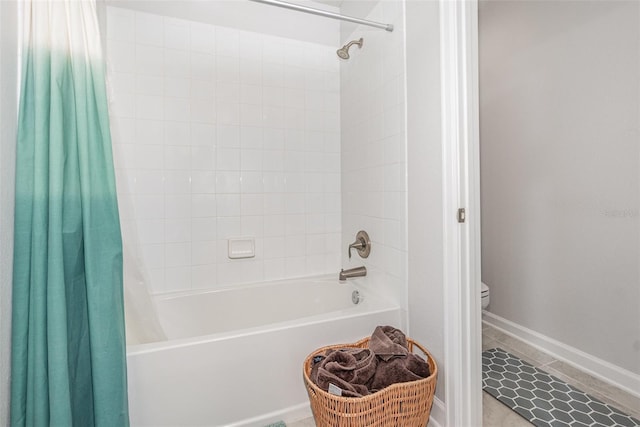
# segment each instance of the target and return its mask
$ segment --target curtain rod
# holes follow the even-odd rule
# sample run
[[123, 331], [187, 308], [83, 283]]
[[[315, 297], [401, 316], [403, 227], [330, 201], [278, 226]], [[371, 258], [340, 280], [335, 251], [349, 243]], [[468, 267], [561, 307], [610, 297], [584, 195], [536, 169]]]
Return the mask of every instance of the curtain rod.
[[281, 7], [292, 10], [299, 11], [329, 18], [351, 22], [383, 29], [390, 32], [395, 28], [392, 24], [386, 24], [354, 17], [339, 14], [323, 10], [290, 3], [278, 0], [250, 0], [256, 2]]

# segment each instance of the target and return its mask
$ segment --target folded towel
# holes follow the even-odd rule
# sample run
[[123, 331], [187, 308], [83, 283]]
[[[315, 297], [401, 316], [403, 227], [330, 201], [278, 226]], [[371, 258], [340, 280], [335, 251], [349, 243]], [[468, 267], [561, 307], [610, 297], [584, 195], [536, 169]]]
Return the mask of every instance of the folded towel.
[[397, 357], [393, 358], [388, 361], [380, 360], [377, 366], [377, 369], [369, 385], [369, 391], [373, 393], [391, 385], [395, 383], [400, 383], [418, 380], [428, 377], [430, 372], [427, 362], [417, 355], [410, 353], [405, 357]]
[[326, 357], [313, 365], [311, 375], [311, 380], [319, 386], [322, 390], [328, 391], [330, 383], [342, 389], [342, 396], [351, 397], [359, 397], [370, 394], [367, 384], [371, 381], [376, 371], [377, 364], [377, 360], [375, 356], [369, 349], [353, 348], [345, 348], [336, 350], [330, 350], [326, 353]]
[[409, 353], [407, 349], [407, 343], [405, 334], [400, 330], [390, 326], [379, 326], [375, 328], [369, 343], [369, 349], [381, 359], [387, 361], [394, 357], [406, 357]]

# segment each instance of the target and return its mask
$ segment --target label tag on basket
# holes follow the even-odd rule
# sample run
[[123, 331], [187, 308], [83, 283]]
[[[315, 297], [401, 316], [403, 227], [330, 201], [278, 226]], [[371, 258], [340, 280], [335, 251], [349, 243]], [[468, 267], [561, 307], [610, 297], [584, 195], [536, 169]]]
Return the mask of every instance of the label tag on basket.
[[342, 389], [335, 385], [331, 383], [329, 383], [328, 392], [331, 394], [339, 396], [342, 396]]

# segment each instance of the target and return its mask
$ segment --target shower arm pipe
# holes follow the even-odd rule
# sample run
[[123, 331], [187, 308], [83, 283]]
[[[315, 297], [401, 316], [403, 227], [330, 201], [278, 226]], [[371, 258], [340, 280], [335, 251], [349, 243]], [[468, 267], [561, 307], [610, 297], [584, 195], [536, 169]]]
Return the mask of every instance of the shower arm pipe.
[[320, 16], [356, 23], [386, 30], [387, 31], [392, 32], [395, 27], [391, 24], [387, 24], [349, 16], [304, 6], [277, 0], [251, 0], [251, 1], [280, 7], [292, 10], [299, 11]]

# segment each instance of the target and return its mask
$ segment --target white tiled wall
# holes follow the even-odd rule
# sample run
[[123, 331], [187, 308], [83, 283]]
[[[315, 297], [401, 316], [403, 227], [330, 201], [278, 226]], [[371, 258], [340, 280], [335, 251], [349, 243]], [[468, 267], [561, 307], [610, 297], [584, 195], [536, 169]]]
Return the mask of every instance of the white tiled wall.
[[[193, 289], [322, 273], [337, 273], [340, 265], [341, 202], [340, 143], [340, 72], [334, 46], [327, 46], [108, 7], [107, 45], [112, 125], [120, 207], [125, 245], [139, 249], [153, 292]], [[256, 258], [231, 261], [227, 256], [227, 239], [231, 236], [255, 236]]]
[[402, 307], [406, 308], [407, 272], [407, 193], [406, 170], [405, 67], [404, 54], [403, 1], [379, 1], [366, 18], [376, 21], [394, 23], [394, 32], [372, 30], [367, 27], [359, 26], [344, 43], [363, 37], [365, 42], [360, 50], [355, 45], [350, 49], [351, 58], [341, 64], [342, 182], [342, 243], [344, 248], [353, 241], [358, 230], [363, 229], [368, 232], [372, 241], [372, 250], [368, 259], [363, 260], [354, 252], [354, 257], [350, 261], [345, 250], [342, 257], [345, 268], [366, 265], [368, 270], [367, 285], [397, 301]]

